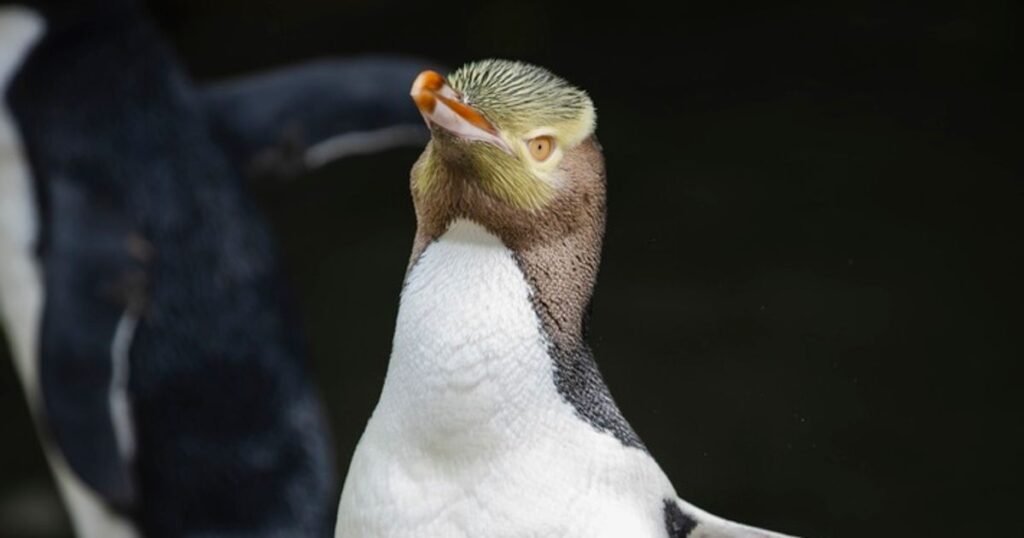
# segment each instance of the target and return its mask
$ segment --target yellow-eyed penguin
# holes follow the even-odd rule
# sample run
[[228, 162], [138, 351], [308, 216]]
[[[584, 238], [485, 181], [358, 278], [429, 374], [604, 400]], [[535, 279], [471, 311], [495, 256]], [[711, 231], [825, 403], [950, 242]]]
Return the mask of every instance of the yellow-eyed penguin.
[[588, 95], [542, 68], [516, 62], [489, 60], [467, 65], [446, 79], [431, 70], [419, 75], [411, 93], [431, 130], [432, 139], [411, 172], [411, 186], [418, 226], [401, 298], [389, 368], [379, 401], [354, 454], [343, 489], [335, 533], [338, 538], [522, 537], [745, 538], [783, 536], [718, 518], [682, 500], [614, 403], [584, 339], [584, 319], [597, 274], [605, 222], [605, 172], [601, 149], [595, 136], [595, 109]]

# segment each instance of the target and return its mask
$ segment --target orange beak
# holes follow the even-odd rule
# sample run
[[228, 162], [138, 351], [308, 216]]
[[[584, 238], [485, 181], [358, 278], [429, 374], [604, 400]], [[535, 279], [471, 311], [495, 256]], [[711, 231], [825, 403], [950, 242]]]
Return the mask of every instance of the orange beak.
[[461, 96], [447, 84], [443, 76], [432, 70], [427, 70], [418, 75], [413, 84], [410, 94], [428, 125], [436, 125], [443, 128], [458, 137], [470, 141], [480, 141], [492, 143], [512, 155], [512, 150], [500, 135], [499, 131], [479, 111], [463, 102]]

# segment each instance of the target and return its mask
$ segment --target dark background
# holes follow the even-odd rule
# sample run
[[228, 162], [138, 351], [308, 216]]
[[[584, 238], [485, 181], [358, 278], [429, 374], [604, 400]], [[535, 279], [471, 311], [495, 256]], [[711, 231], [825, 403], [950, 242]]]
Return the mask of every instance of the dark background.
[[[684, 498], [723, 516], [807, 536], [1024, 536], [1021, 427], [1021, 203], [1021, 64], [1013, 62], [1022, 12], [1012, 1], [917, 9], [852, 2], [762, 6], [699, 2], [665, 7], [637, 2], [577, 6], [559, 3], [395, 2], [194, 0], [151, 2], [153, 13], [197, 81], [208, 81], [315, 57], [363, 52], [392, 52], [428, 56], [452, 65], [493, 55], [541, 63], [592, 93], [609, 170], [609, 229], [591, 325], [597, 358], [619, 403]], [[415, 227], [406, 179], [418, 149], [347, 160], [290, 184], [262, 186], [257, 193], [273, 225], [307, 323], [315, 373], [333, 420], [339, 461], [343, 470], [384, 380], [399, 290]], [[0, 445], [0, 517], [26, 513], [19, 499], [52, 489], [9, 359], [0, 362], [3, 441]], [[36, 517], [60, 533], [61, 521], [40, 507]]]

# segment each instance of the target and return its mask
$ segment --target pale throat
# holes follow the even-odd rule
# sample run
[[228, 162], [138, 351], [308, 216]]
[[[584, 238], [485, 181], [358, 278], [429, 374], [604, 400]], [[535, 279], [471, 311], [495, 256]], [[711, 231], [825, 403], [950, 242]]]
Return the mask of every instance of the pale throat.
[[497, 237], [470, 220], [457, 220], [436, 240], [427, 246], [409, 271], [401, 299], [388, 374], [375, 417], [388, 414], [403, 423], [404, 432], [425, 442], [457, 445], [463, 437], [472, 437], [477, 443], [499, 442], [498, 436], [520, 434], [557, 398], [553, 381], [553, 365], [548, 354], [548, 343], [531, 300], [532, 291], [512, 252]]

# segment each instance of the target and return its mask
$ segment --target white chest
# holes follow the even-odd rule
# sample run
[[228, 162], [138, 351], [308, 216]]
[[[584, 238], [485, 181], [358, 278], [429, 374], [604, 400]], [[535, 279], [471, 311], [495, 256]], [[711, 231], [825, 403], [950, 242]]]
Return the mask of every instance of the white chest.
[[17, 8], [0, 8], [0, 114], [0, 261], [0, 312], [10, 343], [15, 364], [33, 411], [38, 411], [38, 380], [36, 360], [36, 350], [43, 297], [41, 274], [33, 252], [38, 228], [35, 197], [28, 162], [13, 118], [6, 104], [7, 89], [26, 55], [42, 33], [42, 22], [31, 13]]
[[399, 310], [391, 360], [382, 395], [352, 461], [339, 508], [337, 537], [583, 536], [661, 536], [664, 532], [661, 514], [662, 498], [675, 494], [656, 464], [642, 451], [627, 447], [579, 419], [555, 389], [546, 340], [530, 301], [530, 287], [509, 250], [498, 239], [473, 223], [459, 220], [440, 239], [428, 247], [409, 274]]
[[[445, 451], [457, 451], [471, 441], [492, 443], [494, 450], [517, 440], [506, 435], [522, 431], [514, 422], [536, 413], [550, 410], [553, 389], [546, 341], [531, 305], [529, 287], [511, 252], [495, 237], [469, 221], [458, 221], [436, 242], [428, 247], [407, 277], [396, 325], [392, 355], [379, 409], [401, 420], [401, 433], [414, 442], [445, 444]], [[475, 446], [471, 449], [476, 453], [485, 447]]]

